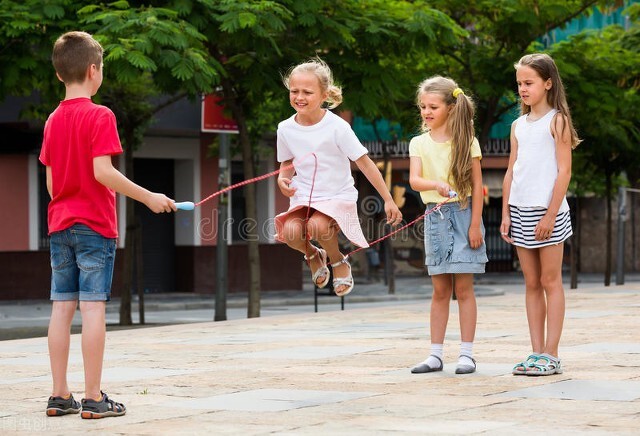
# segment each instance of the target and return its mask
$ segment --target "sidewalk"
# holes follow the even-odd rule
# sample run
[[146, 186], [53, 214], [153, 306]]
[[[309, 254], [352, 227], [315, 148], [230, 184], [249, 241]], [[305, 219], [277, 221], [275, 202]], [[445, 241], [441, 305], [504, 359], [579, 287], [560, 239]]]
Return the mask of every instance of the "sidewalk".
[[[0, 341], [0, 433], [5, 434], [82, 434], [89, 433], [140, 435], [177, 434], [462, 434], [617, 434], [636, 434], [640, 425], [640, 338], [637, 319], [640, 312], [640, 282], [628, 280], [625, 285], [605, 287], [600, 283], [581, 283], [577, 290], [567, 290], [567, 311], [561, 351], [565, 373], [546, 377], [511, 376], [511, 367], [530, 352], [522, 286], [517, 284], [477, 284], [495, 291], [500, 286], [504, 291], [478, 297], [478, 326], [474, 350], [479, 370], [474, 374], [461, 376], [453, 374], [460, 340], [456, 302], [452, 302], [445, 352], [445, 369], [442, 373], [415, 375], [408, 370], [428, 355], [428, 299], [394, 301], [375, 307], [357, 308], [347, 300], [345, 311], [327, 306], [316, 312], [219, 322], [208, 322], [109, 332], [103, 377], [105, 392], [128, 407], [126, 416], [86, 422], [76, 415], [48, 419], [44, 413], [50, 382], [46, 338]], [[73, 335], [68, 379], [77, 398], [82, 396], [83, 380], [79, 335]]]
[[[215, 294], [175, 293], [144, 294], [144, 304], [146, 325], [139, 325], [139, 309], [137, 294], [132, 297], [132, 316], [135, 328], [151, 326], [197, 322], [213, 320], [215, 309]], [[390, 294], [388, 286], [381, 280], [368, 282], [365, 277], [356, 277], [356, 288], [345, 300], [345, 308], [390, 304], [409, 301], [424, 301], [431, 298], [432, 287], [430, 279], [424, 275], [414, 274], [395, 277], [395, 293]], [[43, 300], [0, 301], [0, 340], [45, 336], [49, 320], [51, 301]], [[313, 286], [309, 274], [304, 274], [303, 290], [262, 292], [260, 296], [260, 316], [269, 316], [290, 313], [310, 313], [315, 310]], [[475, 276], [475, 292], [478, 297], [498, 295], [508, 292], [525, 292], [521, 273], [489, 273]], [[227, 297], [227, 320], [247, 318], [248, 293], [229, 293]], [[325, 288], [318, 297], [318, 311], [337, 310], [340, 306], [340, 299]], [[120, 299], [115, 298], [107, 304], [107, 317], [108, 329], [124, 329], [119, 324]], [[578, 290], [589, 284], [603, 284], [603, 274], [579, 274]], [[640, 273], [626, 274], [626, 282], [640, 282]], [[79, 331], [81, 321], [79, 311], [73, 320], [73, 332]], [[570, 277], [566, 274], [564, 278], [566, 292], [574, 292], [570, 288]]]

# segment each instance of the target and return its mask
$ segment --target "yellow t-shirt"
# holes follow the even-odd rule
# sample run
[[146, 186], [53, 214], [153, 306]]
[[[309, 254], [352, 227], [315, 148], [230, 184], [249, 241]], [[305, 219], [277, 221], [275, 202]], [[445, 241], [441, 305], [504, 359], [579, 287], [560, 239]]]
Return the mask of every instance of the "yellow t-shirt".
[[[410, 157], [420, 157], [422, 164], [422, 177], [427, 180], [440, 181], [452, 185], [451, 181], [449, 181], [449, 172], [451, 156], [451, 142], [437, 143], [431, 137], [429, 131], [411, 139], [409, 147], [409, 153]], [[421, 199], [425, 204], [432, 203], [438, 203], [447, 199], [439, 195], [436, 190], [420, 191]], [[471, 154], [472, 158], [482, 158], [481, 150], [477, 138], [474, 138], [471, 148]], [[458, 201], [457, 197], [450, 201]]]

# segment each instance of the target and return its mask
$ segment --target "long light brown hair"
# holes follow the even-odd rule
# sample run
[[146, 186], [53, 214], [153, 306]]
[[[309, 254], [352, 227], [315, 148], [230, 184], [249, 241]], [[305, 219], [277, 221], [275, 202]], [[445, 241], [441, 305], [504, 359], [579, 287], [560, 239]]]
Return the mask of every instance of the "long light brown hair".
[[[514, 66], [516, 70], [522, 66], [526, 66], [534, 70], [545, 82], [550, 79], [552, 84], [551, 88], [547, 93], [547, 102], [550, 106], [558, 111], [563, 117], [564, 122], [560, 134], [562, 134], [566, 128], [570, 128], [571, 140], [571, 145], [574, 150], [580, 142], [581, 142], [572, 121], [564, 87], [557, 67], [554, 61], [549, 55], [542, 53], [534, 53], [522, 57]], [[530, 106], [521, 101], [521, 114], [524, 115], [531, 112]]]
[[[472, 167], [471, 146], [475, 138], [473, 119], [475, 114], [475, 106], [473, 100], [460, 89], [454, 80], [440, 76], [434, 76], [423, 81], [418, 87], [417, 98], [424, 94], [438, 94], [449, 109], [447, 120], [447, 130], [451, 137], [452, 150], [451, 155], [451, 162], [449, 170], [449, 182], [454, 188], [458, 194], [461, 207], [467, 207], [467, 198], [472, 192]], [[423, 119], [422, 130], [429, 131]]]

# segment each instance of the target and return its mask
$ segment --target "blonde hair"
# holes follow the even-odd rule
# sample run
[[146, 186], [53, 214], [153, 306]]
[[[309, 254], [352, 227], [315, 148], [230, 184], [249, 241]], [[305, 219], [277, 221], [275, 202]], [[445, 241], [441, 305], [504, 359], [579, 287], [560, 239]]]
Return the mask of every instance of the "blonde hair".
[[341, 104], [343, 99], [342, 94], [342, 89], [334, 83], [333, 75], [330, 68], [323, 60], [318, 57], [311, 59], [292, 68], [289, 71], [283, 78], [283, 83], [288, 90], [291, 76], [298, 73], [310, 73], [316, 76], [320, 84], [321, 90], [327, 93], [327, 98], [325, 101], [329, 109], [333, 109]]
[[77, 83], [81, 83], [85, 80], [88, 68], [94, 63], [99, 68], [102, 64], [103, 52], [103, 48], [90, 34], [80, 31], [72, 31], [64, 34], [59, 37], [54, 44], [52, 56], [52, 63], [57, 73], [65, 84]]
[[[581, 142], [572, 121], [564, 87], [557, 67], [554, 61], [549, 55], [541, 53], [536, 53], [523, 56], [514, 66], [516, 70], [522, 66], [526, 66], [534, 70], [545, 82], [550, 79], [552, 84], [551, 88], [547, 93], [547, 102], [550, 106], [558, 111], [563, 117], [563, 124], [561, 134], [563, 133], [565, 128], [569, 128], [571, 136], [571, 145], [574, 150], [580, 142]], [[521, 114], [524, 115], [531, 112], [530, 106], [521, 101]]]
[[[449, 183], [452, 184], [458, 195], [461, 207], [467, 207], [467, 197], [472, 193], [472, 167], [471, 146], [475, 138], [475, 134], [473, 121], [475, 113], [475, 106], [473, 100], [460, 89], [454, 80], [440, 76], [435, 76], [425, 80], [419, 84], [417, 92], [417, 101], [424, 94], [438, 94], [449, 109], [447, 120], [447, 130], [451, 135], [452, 151], [449, 172]], [[429, 130], [423, 119], [422, 128], [423, 132]]]

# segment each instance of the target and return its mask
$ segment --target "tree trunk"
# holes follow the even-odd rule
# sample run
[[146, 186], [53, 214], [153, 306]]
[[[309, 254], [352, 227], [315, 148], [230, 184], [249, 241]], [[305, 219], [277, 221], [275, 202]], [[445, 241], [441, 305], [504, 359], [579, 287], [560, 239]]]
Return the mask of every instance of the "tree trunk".
[[497, 104], [497, 100], [492, 99], [486, 102], [486, 109], [478, 114], [478, 124], [480, 127], [479, 133], [476, 129], [476, 133], [478, 136], [479, 143], [481, 148], [487, 144], [492, 126], [498, 121], [498, 118], [494, 115], [496, 110]]
[[612, 176], [608, 170], [605, 175], [606, 179], [606, 238], [605, 261], [605, 270], [604, 285], [609, 286], [611, 281], [612, 261], [612, 196], [611, 192], [612, 186]]
[[[121, 293], [120, 314], [120, 320], [119, 324], [123, 326], [133, 325], [131, 311], [131, 291], [133, 283], [133, 266], [134, 258], [135, 220], [134, 201], [126, 196], [126, 222], [125, 245], [123, 265], [123, 288]], [[125, 137], [125, 174], [128, 178], [133, 179], [133, 151], [132, 142], [129, 143], [130, 137]]]
[[142, 226], [140, 217], [135, 217], [136, 228], [135, 229], [135, 244], [136, 274], [136, 284], [138, 299], [139, 325], [144, 325], [145, 323], [144, 290], [144, 277], [143, 273], [144, 269], [143, 260], [142, 231]]
[[[384, 258], [385, 280], [388, 287], [388, 294], [395, 294], [395, 273], [392, 240], [391, 238], [387, 238], [380, 243], [383, 244], [385, 256]], [[392, 170], [389, 153], [389, 149], [390, 143], [382, 140], [377, 127], [378, 118], [374, 118], [372, 121], [372, 125], [376, 139], [382, 144], [383, 158], [382, 176], [387, 183], [387, 172], [391, 173]], [[393, 231], [391, 227], [385, 224], [386, 218], [384, 208], [381, 213], [377, 215], [381, 217], [381, 222], [383, 222], [383, 234], [386, 235]], [[387, 185], [387, 189], [391, 192], [392, 186], [392, 178], [390, 175]], [[397, 143], [397, 137], [393, 142]]]
[[[248, 254], [247, 263], [249, 278], [248, 309], [247, 316], [251, 318], [260, 316], [260, 260], [259, 247], [257, 209], [256, 187], [254, 183], [244, 186], [245, 196], [246, 219], [250, 225], [242, 226], [246, 233]], [[244, 180], [255, 177], [254, 163], [254, 155], [248, 131], [247, 121], [240, 101], [229, 79], [223, 78], [222, 83], [226, 103], [230, 109], [238, 127], [243, 164]]]
[[[258, 227], [256, 189], [255, 183], [244, 186], [245, 192], [245, 199], [246, 217], [251, 225], [247, 226], [247, 235], [249, 274], [249, 286], [248, 309], [247, 314], [248, 318], [259, 317], [261, 305], [260, 298], [260, 264], [259, 243], [257, 231]], [[245, 178], [249, 179], [255, 176], [253, 164], [252, 148], [247, 134], [245, 137], [240, 137], [242, 146], [243, 166]]]
[[[395, 294], [396, 287], [395, 284], [395, 275], [394, 260], [392, 238], [388, 238], [382, 241], [385, 246], [385, 266], [388, 290], [388, 294]], [[391, 164], [387, 148], [387, 144], [383, 144], [383, 149], [384, 157], [383, 176], [386, 180], [387, 171], [391, 171], [389, 167]], [[385, 236], [391, 233], [393, 229], [391, 226], [384, 224], [384, 232]], [[383, 209], [382, 213], [383, 219], [386, 223], [386, 217]], [[391, 191], [391, 181], [386, 187]]]

